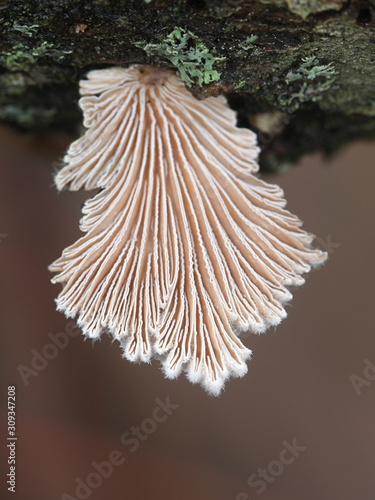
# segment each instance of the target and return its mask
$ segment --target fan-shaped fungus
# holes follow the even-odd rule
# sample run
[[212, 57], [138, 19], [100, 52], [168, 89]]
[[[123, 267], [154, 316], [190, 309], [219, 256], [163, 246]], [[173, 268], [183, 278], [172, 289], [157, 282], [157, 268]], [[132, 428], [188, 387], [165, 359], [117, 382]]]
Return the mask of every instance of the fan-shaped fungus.
[[50, 266], [50, 270], [58, 273], [52, 281], [64, 283], [64, 287], [57, 300], [58, 309], [70, 317], [78, 316], [78, 322], [85, 335], [95, 339], [106, 328], [121, 342], [127, 360], [148, 362], [154, 354], [162, 359], [165, 376], [174, 379], [184, 368], [191, 382], [200, 382], [211, 394], [218, 394], [228, 376], [243, 376], [247, 370], [245, 361], [252, 354], [237, 337], [243, 331], [263, 332], [268, 326], [278, 324], [286, 315], [283, 304], [292, 298], [286, 287], [304, 283], [300, 275], [325, 260], [326, 254], [309, 246], [314, 237], [300, 229], [300, 220], [286, 210], [282, 190], [277, 186], [266, 183], [254, 175], [258, 171], [256, 136], [249, 130], [235, 127], [235, 113], [228, 107], [224, 96], [197, 101], [173, 72], [149, 66], [133, 66], [127, 69], [117, 68], [93, 71], [81, 83], [81, 107], [84, 113], [85, 134], [71, 145], [64, 159], [66, 165], [55, 177], [57, 188], [102, 190], [85, 203], [80, 227], [86, 234], [63, 252], [62, 256]]

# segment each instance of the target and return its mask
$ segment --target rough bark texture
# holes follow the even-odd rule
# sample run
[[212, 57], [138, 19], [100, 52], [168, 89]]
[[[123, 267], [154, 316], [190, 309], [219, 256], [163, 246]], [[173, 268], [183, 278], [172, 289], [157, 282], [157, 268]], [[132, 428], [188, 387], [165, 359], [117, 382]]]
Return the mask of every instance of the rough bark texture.
[[133, 63], [150, 63], [175, 68], [198, 98], [225, 93], [233, 107], [239, 111], [240, 124], [258, 130], [262, 151], [262, 168], [277, 170], [295, 161], [302, 154], [315, 150], [329, 152], [355, 138], [374, 138], [375, 131], [375, 0], [344, 1], [340, 0], [119, 0], [48, 0], [8, 1], [0, 0], [0, 120], [41, 133], [52, 128], [67, 130], [76, 135], [81, 118], [77, 105], [79, 81], [89, 69], [117, 65], [126, 66]]

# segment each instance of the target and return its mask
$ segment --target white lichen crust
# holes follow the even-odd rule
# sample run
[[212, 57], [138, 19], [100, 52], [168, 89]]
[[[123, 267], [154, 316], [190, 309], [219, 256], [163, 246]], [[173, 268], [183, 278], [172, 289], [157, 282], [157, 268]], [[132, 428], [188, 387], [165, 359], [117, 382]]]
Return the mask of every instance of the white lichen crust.
[[301, 275], [326, 259], [325, 253], [309, 247], [314, 236], [300, 229], [301, 221], [285, 209], [285, 201], [282, 190], [261, 180], [254, 175], [258, 171], [256, 136], [250, 130], [235, 128], [235, 113], [228, 107], [224, 96], [197, 101], [172, 72], [148, 66], [133, 66], [127, 69], [117, 68], [91, 71], [81, 85], [80, 105], [84, 113], [85, 134], [71, 145], [64, 159], [66, 165], [55, 177], [57, 188], [101, 190], [85, 203], [80, 228], [87, 234], [62, 252], [62, 256], [50, 266], [50, 270], [58, 273], [52, 281], [64, 283], [64, 287], [57, 300], [58, 309], [70, 317], [78, 316], [78, 323], [87, 337], [98, 338], [103, 330], [110, 331], [121, 343], [127, 360], [149, 362], [153, 354], [162, 359], [165, 376], [175, 379], [184, 368], [191, 382], [199, 382], [212, 394], [218, 394], [229, 376], [243, 376], [247, 370], [246, 360], [251, 354], [236, 335], [243, 331], [263, 332], [271, 325], [277, 325], [286, 315], [283, 304], [292, 298], [286, 287], [303, 284]]

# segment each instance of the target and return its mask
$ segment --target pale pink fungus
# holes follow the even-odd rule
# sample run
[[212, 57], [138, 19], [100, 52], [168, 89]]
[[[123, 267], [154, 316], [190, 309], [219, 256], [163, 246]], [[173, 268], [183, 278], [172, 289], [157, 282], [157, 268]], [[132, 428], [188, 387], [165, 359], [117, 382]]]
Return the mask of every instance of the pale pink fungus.
[[309, 246], [314, 237], [302, 230], [300, 220], [286, 210], [282, 190], [261, 180], [254, 175], [258, 170], [256, 136], [250, 130], [237, 128], [235, 113], [228, 107], [225, 97], [196, 100], [174, 73], [151, 66], [133, 66], [127, 69], [115, 68], [93, 71], [81, 83], [81, 107], [84, 113], [85, 134], [71, 145], [64, 159], [66, 165], [55, 177], [57, 188], [102, 190], [85, 203], [80, 228], [87, 234], [64, 251], [61, 257], [50, 266], [50, 270], [59, 273], [52, 281], [64, 283], [64, 287], [57, 300], [58, 309], [70, 317], [78, 316], [78, 323], [87, 337], [97, 338], [105, 328], [121, 343], [127, 360], [148, 362], [154, 354], [162, 359], [165, 376], [175, 379], [184, 368], [191, 382], [200, 382], [211, 394], [218, 394], [228, 376], [243, 376], [247, 370], [246, 360], [252, 354], [236, 336], [243, 331], [263, 332], [271, 325], [277, 325], [286, 315], [283, 304], [292, 298], [286, 287], [304, 283], [300, 275], [325, 260], [326, 254]]

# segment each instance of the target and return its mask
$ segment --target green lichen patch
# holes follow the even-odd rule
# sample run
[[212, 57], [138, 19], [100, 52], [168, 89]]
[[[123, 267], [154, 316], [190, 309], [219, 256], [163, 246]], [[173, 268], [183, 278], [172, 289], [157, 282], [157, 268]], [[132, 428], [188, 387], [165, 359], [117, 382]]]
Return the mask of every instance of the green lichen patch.
[[293, 113], [299, 108], [302, 103], [312, 102], [315, 103], [322, 99], [324, 93], [330, 89], [334, 81], [336, 71], [332, 62], [325, 64], [319, 64], [319, 60], [314, 56], [304, 57], [298, 68], [289, 70], [284, 80], [287, 85], [286, 92], [282, 92], [279, 97], [279, 102], [289, 113]]
[[144, 50], [149, 55], [156, 55], [169, 61], [178, 71], [185, 84], [190, 87], [195, 84], [199, 85], [211, 83], [219, 80], [221, 74], [216, 68], [217, 64], [224, 60], [224, 57], [217, 57], [212, 54], [209, 49], [195, 34], [190, 31], [176, 27], [161, 43], [151, 43], [139, 42], [135, 44]]
[[238, 52], [242, 53], [242, 51], [246, 52], [250, 50], [254, 49], [254, 44], [257, 39], [258, 39], [257, 35], [253, 35], [246, 37], [246, 39], [238, 44], [238, 48], [241, 50]]
[[70, 50], [56, 50], [53, 44], [45, 41], [39, 45], [31, 47], [23, 43], [19, 43], [13, 46], [10, 51], [4, 52], [0, 57], [0, 64], [10, 71], [27, 71], [32, 68], [39, 59], [47, 56], [57, 62], [59, 62], [68, 54], [73, 52]]
[[292, 70], [288, 73], [285, 79], [286, 83], [290, 84], [289, 83], [297, 80], [306, 79], [312, 80], [318, 77], [324, 77], [330, 81], [335, 73], [335, 70], [332, 62], [328, 64], [324, 65], [318, 65], [319, 62], [315, 56], [302, 58], [302, 62], [298, 69], [294, 71]]
[[25, 24], [20, 24], [16, 21], [14, 21], [13, 26], [13, 30], [20, 32], [23, 35], [30, 37], [34, 36], [33, 35], [37, 30], [39, 26], [38, 24], [33, 24], [29, 25]]

